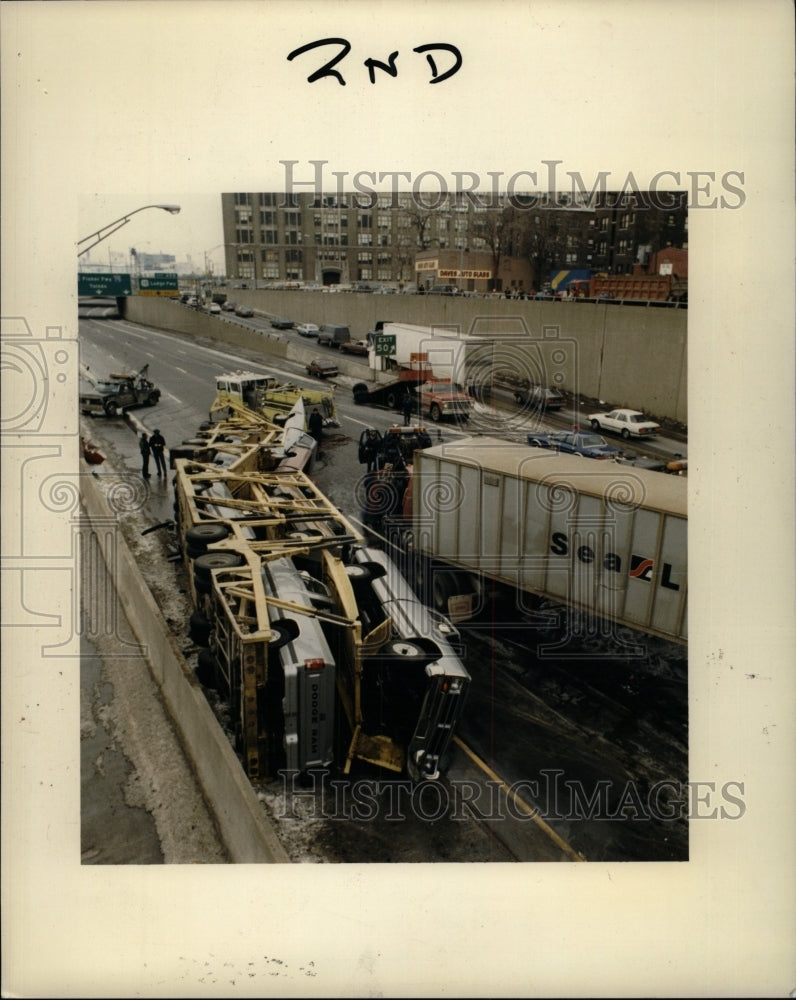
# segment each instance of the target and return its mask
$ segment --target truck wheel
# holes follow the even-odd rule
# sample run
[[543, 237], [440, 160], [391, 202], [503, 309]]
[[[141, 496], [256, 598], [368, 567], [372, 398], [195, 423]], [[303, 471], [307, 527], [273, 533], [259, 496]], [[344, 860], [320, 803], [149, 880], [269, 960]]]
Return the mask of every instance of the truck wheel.
[[430, 413], [431, 419], [435, 422], [440, 422], [442, 415], [440, 408], [437, 404], [433, 404], [431, 408]]
[[393, 409], [397, 409], [398, 405], [398, 396], [396, 392], [391, 392], [386, 396], [386, 401], [388, 408]]
[[411, 640], [394, 640], [387, 643], [381, 648], [380, 653], [383, 656], [402, 661], [417, 661], [428, 659], [430, 655], [428, 651], [416, 643]]
[[196, 675], [202, 685], [206, 687], [215, 688], [217, 684], [218, 664], [216, 659], [212, 652], [208, 648], [204, 648], [199, 651], [197, 658], [197, 662]]
[[152, 393], [145, 399], [145, 405], [150, 407], [156, 405], [159, 399], [159, 395]]
[[214, 523], [206, 523], [196, 525], [186, 531], [185, 536], [187, 543], [196, 548], [203, 548], [205, 551], [209, 544], [221, 541], [228, 537], [229, 533], [229, 529], [226, 525]]
[[242, 555], [236, 552], [228, 551], [220, 551], [218, 552], [207, 552], [197, 558], [194, 563], [194, 572], [196, 577], [210, 581], [212, 569], [231, 568], [242, 565], [245, 561]]
[[594, 431], [599, 431], [600, 429], [600, 424], [598, 420], [594, 419], [593, 418], [590, 422], [591, 426]]
[[105, 404], [105, 412], [108, 417], [115, 417], [118, 412], [118, 405], [114, 402], [109, 402]]
[[207, 645], [207, 641], [211, 632], [213, 627], [211, 622], [203, 616], [200, 612], [197, 611], [191, 614], [189, 625], [189, 635], [192, 641], [198, 646], [203, 647]]

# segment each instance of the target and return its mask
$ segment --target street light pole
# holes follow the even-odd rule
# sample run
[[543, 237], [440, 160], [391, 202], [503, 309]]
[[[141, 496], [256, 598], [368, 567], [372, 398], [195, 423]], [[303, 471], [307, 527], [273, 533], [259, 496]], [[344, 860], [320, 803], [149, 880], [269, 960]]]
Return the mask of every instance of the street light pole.
[[94, 242], [78, 251], [78, 258], [86, 253], [105, 239], [120, 229], [129, 222], [132, 215], [149, 208], [158, 208], [173, 214], [178, 214], [182, 208], [178, 205], [162, 204], [154, 204], [139, 207], [78, 241], [78, 247], [97, 237]]

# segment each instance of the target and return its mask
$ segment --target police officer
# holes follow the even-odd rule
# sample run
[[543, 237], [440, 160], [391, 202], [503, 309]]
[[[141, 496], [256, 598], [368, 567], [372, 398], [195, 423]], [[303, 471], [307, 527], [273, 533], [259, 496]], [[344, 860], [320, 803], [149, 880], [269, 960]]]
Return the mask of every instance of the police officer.
[[159, 429], [155, 429], [149, 441], [149, 445], [156, 464], [157, 472], [158, 477], [162, 476], [166, 476], [166, 466], [165, 462], [164, 451], [166, 444], [164, 437], [160, 433]]
[[139, 441], [139, 446], [142, 458], [142, 476], [146, 479], [150, 478], [149, 465], [151, 445], [148, 436], [146, 432], [142, 432]]

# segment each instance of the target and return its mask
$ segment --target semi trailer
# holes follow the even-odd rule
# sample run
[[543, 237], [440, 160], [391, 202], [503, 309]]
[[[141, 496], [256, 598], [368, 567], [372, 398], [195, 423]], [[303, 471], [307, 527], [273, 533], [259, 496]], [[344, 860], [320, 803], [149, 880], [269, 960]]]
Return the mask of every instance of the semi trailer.
[[544, 598], [608, 624], [614, 623], [683, 644], [687, 643], [687, 482], [684, 478], [615, 463], [547, 453], [494, 438], [478, 437], [417, 450], [397, 517], [391, 522], [414, 557], [416, 582], [423, 581], [431, 604], [455, 622], [469, 619], [482, 608], [485, 594], [495, 584], [522, 607], [529, 607], [529, 598]]

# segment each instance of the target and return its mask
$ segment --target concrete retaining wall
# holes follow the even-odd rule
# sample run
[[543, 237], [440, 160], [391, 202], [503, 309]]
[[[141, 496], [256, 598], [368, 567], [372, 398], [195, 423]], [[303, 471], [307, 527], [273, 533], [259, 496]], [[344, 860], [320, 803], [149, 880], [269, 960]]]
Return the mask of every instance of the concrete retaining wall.
[[[240, 763], [211, 710], [197, 680], [178, 649], [129, 549], [118, 531], [97, 530], [97, 538], [117, 591], [124, 596], [125, 612], [137, 638], [146, 649], [149, 667], [161, 690], [170, 714], [180, 734], [231, 860], [236, 863], [289, 863], [289, 858], [269, 823]], [[99, 487], [90, 475], [81, 476], [81, 496], [89, 521], [106, 527], [113, 517]]]
[[[529, 337], [535, 353], [541, 346], [546, 373], [561, 372], [561, 386], [572, 395], [604, 400], [607, 405], [635, 407], [658, 419], [669, 419], [687, 426], [687, 309], [583, 302], [550, 302], [461, 297], [243, 290], [227, 288], [228, 297], [266, 314], [288, 316], [296, 322], [348, 324], [354, 339], [364, 338], [379, 319], [429, 326], [451, 326], [483, 336]], [[125, 300], [125, 315], [137, 322], [209, 338], [283, 358], [303, 358], [308, 348], [297, 345], [295, 333], [281, 336], [253, 333], [241, 325], [229, 323], [161, 299], [135, 296]], [[565, 347], [563, 354], [553, 356], [555, 338]], [[347, 374], [343, 358], [339, 358], [340, 370]]]

